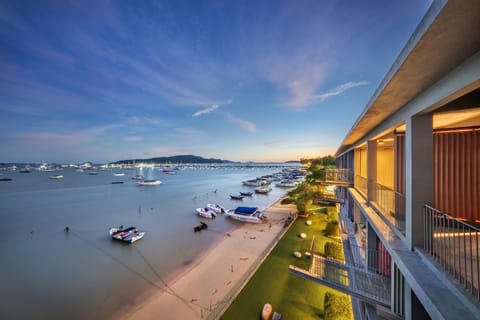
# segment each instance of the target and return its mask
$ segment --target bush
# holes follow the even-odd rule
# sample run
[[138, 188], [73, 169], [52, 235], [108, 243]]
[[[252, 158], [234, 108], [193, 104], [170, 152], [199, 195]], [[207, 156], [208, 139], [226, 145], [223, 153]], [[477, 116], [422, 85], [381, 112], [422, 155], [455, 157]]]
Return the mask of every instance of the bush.
[[338, 260], [342, 260], [344, 259], [343, 254], [343, 249], [341, 245], [337, 243], [333, 242], [327, 242], [324, 247], [324, 254], [328, 257], [333, 258]]
[[282, 205], [293, 204], [295, 203], [295, 199], [290, 197], [285, 197], [287, 198], [282, 199], [281, 203]]
[[330, 292], [326, 292], [324, 296], [324, 320], [348, 320], [353, 319], [351, 305], [350, 301], [347, 296], [334, 294]]
[[330, 237], [338, 237], [340, 234], [338, 223], [338, 221], [329, 221], [325, 229], [325, 236]]

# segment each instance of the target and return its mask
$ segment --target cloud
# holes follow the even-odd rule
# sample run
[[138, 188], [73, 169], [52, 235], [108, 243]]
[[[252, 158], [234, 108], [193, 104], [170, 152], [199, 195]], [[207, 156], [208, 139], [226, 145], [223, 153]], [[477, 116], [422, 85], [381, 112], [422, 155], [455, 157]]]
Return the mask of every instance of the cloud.
[[135, 142], [142, 141], [144, 138], [141, 136], [128, 136], [123, 139], [127, 142]]
[[366, 81], [360, 81], [358, 82], [348, 82], [338, 86], [334, 88], [334, 89], [324, 93], [316, 95], [311, 96], [311, 101], [314, 102], [322, 102], [328, 98], [330, 97], [339, 95], [348, 90], [355, 87], [367, 85], [370, 84]]
[[208, 107], [194, 113], [193, 116], [196, 117], [197, 117], [203, 114], [207, 114], [212, 112], [219, 108], [221, 106], [218, 104], [213, 104], [212, 106]]
[[229, 113], [226, 113], [227, 119], [232, 123], [250, 132], [255, 132], [256, 130], [256, 125], [252, 122], [251, 121], [242, 119]]

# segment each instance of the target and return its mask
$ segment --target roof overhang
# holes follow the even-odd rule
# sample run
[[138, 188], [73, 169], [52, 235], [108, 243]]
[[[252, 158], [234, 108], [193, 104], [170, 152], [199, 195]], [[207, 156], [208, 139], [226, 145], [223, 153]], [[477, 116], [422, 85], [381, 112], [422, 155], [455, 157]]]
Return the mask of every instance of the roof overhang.
[[357, 143], [372, 130], [418, 95], [480, 50], [480, 1], [462, 0], [449, 1], [443, 0], [434, 2], [407, 43], [365, 108], [341, 144], [336, 154], [341, 154]]

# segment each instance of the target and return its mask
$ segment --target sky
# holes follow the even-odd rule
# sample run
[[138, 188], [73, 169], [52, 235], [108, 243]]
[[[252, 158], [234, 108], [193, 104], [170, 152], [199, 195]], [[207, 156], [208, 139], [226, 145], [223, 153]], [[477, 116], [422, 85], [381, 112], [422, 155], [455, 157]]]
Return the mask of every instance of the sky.
[[431, 0], [378, 1], [362, 0], [289, 0], [135, 1], [119, 0], [78, 1], [68, 0], [16, 1], [2, 0], [0, 4], [0, 162], [37, 162], [76, 163], [86, 161], [101, 162], [187, 154], [237, 161], [284, 161], [318, 157], [334, 153], [364, 108], [431, 4]]

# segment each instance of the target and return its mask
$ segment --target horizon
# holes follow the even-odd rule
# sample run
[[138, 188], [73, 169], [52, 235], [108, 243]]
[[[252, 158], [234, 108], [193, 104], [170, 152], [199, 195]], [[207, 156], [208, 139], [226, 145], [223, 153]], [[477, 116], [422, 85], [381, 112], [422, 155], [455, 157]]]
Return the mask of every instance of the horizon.
[[45, 162], [68, 163], [81, 159], [102, 163], [123, 159], [163, 157], [175, 154], [201, 154], [205, 158], [229, 159], [236, 162], [280, 162], [331, 155], [335, 152], [430, 6], [431, 0], [400, 2], [371, 1], [363, 4], [355, 1], [306, 1], [299, 3], [288, 1], [248, 1], [221, 3], [207, 1], [167, 2], [160, 1], [139, 3], [103, 1], [95, 4], [95, 11], [88, 3], [3, 1], [0, 5], [0, 133], [1, 163], [38, 163]]

